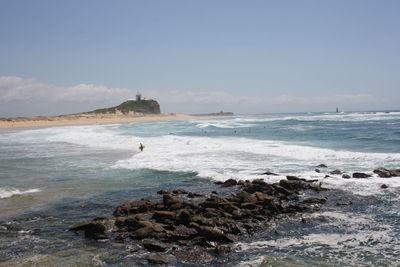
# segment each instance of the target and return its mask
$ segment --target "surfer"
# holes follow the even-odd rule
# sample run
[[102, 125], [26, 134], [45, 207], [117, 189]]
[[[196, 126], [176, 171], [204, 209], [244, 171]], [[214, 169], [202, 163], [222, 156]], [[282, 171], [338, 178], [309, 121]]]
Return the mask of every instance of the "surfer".
[[139, 148], [142, 152], [144, 148], [144, 147], [141, 142]]

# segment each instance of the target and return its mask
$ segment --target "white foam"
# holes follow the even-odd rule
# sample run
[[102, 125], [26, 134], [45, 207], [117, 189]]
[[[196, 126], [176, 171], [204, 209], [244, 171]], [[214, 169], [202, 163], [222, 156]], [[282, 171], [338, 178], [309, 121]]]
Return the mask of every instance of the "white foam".
[[23, 190], [12, 188], [0, 188], [0, 199], [7, 198], [9, 198], [15, 195], [19, 195], [35, 193], [42, 191], [39, 189], [33, 189]]

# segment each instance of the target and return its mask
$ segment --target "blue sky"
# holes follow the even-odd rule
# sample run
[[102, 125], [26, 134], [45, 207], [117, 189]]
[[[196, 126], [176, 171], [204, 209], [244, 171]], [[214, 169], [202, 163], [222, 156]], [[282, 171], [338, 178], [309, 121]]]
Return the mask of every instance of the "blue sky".
[[135, 95], [137, 91], [160, 102], [163, 112], [203, 113], [224, 110], [240, 113], [299, 112], [310, 111], [333, 111], [337, 106], [345, 110], [400, 109], [400, 1], [339, 1], [208, 1], [174, 0], [144, 1], [42, 1], [0, 0], [0, 117], [14, 116], [49, 115], [83, 111], [116, 104]]

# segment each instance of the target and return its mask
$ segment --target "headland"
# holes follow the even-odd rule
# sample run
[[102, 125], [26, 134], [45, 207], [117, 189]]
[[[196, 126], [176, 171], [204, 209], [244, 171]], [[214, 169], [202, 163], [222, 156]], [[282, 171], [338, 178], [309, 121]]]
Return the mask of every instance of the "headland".
[[80, 125], [103, 124], [131, 123], [138, 122], [149, 122], [173, 120], [180, 120], [191, 119], [208, 118], [223, 117], [233, 115], [233, 113], [213, 113], [201, 115], [190, 115], [177, 113], [163, 114], [160, 111], [160, 106], [156, 100], [143, 100], [138, 95], [136, 100], [128, 100], [117, 106], [105, 108], [83, 113], [65, 115], [53, 116], [22, 117], [14, 118], [0, 118], [0, 129], [26, 128], [39, 127], [61, 126]]

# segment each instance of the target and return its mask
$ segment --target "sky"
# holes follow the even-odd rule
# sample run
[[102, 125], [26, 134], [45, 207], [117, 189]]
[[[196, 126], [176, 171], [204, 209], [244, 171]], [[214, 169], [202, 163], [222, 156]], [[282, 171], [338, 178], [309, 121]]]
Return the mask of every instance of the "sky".
[[291, 0], [270, 1], [248, 0], [114, 0], [57, 1], [49, 0], [0, 0], [0, 117], [55, 115], [81, 112], [117, 105], [140, 92], [145, 97], [159, 101], [162, 113], [201, 113], [231, 111], [239, 114], [334, 111], [338, 106], [340, 110], [400, 110], [400, 1], [393, 0]]

